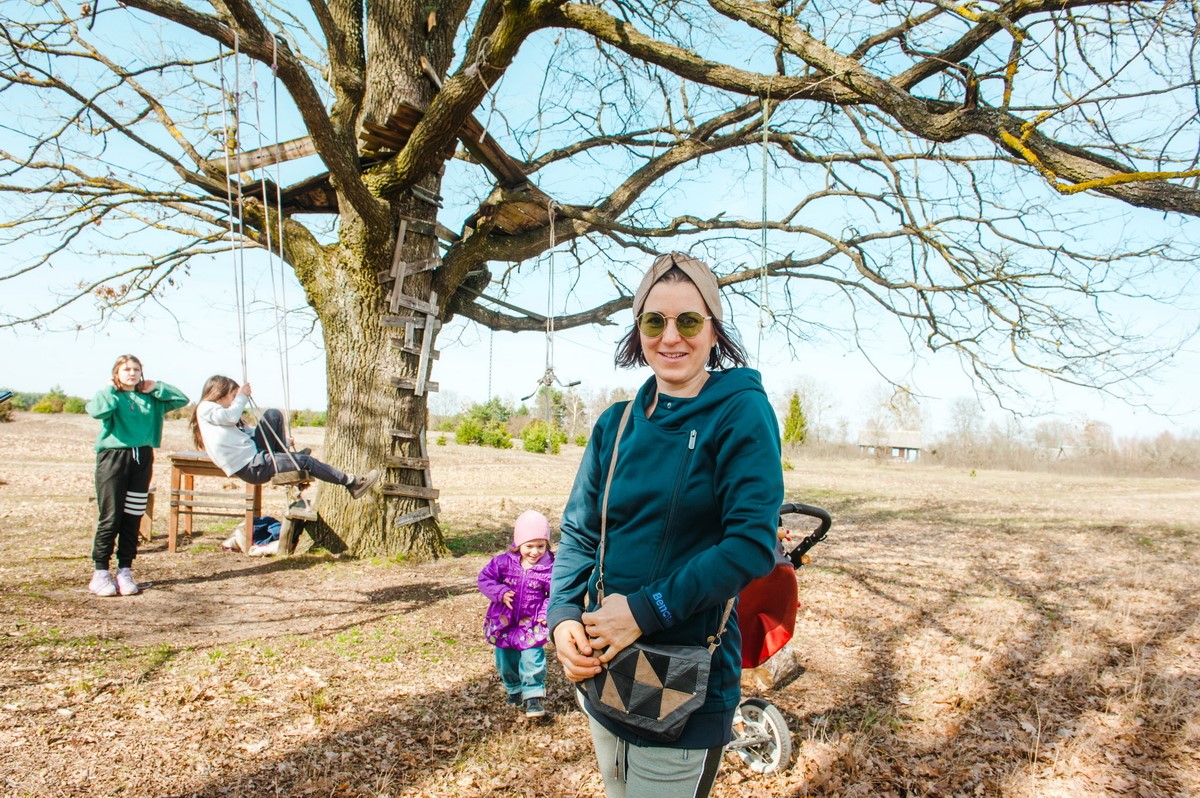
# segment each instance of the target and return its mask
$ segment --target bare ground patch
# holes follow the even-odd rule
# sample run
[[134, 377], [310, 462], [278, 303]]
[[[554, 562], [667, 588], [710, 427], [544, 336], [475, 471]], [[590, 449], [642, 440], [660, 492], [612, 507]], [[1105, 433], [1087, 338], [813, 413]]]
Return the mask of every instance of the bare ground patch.
[[[479, 630], [484, 603], [473, 587], [477, 569], [502, 542], [516, 513], [531, 505], [558, 518], [580, 452], [569, 446], [560, 457], [430, 446], [454, 558], [421, 565], [309, 555], [285, 560], [247, 558], [218, 551], [225, 527], [209, 527], [176, 555], [165, 552], [165, 501], [159, 506], [156, 541], [144, 544], [135, 569], [150, 589], [133, 598], [97, 600], [86, 592], [94, 514], [91, 485], [93, 422], [85, 418], [22, 415], [0, 427], [0, 538], [6, 543], [0, 674], [0, 793], [31, 796], [408, 795], [601, 795], [589, 741], [560, 674], [552, 667], [548, 722], [529, 724], [506, 708]], [[1190, 480], [1126, 480], [796, 460], [787, 498], [825, 505], [835, 513], [835, 530], [800, 577], [806, 673], [788, 687], [766, 694], [788, 717], [798, 752], [790, 770], [765, 777], [726, 765], [716, 795], [1188, 796], [1200, 794], [1199, 484]], [[172, 422], [163, 451], [188, 448], [182, 424]], [[301, 430], [303, 443], [320, 448], [320, 430]], [[268, 507], [282, 508], [282, 494], [270, 494]]]

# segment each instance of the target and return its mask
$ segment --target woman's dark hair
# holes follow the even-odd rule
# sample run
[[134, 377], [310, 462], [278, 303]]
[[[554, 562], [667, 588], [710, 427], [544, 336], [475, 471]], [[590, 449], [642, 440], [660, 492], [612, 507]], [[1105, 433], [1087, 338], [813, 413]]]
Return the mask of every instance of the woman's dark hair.
[[[714, 317], [708, 320], [713, 326], [715, 334], [715, 343], [710, 351], [706, 366], [711, 369], [747, 366], [750, 358], [739, 340], [735, 329], [731, 327], [727, 330], [721, 321]], [[617, 367], [628, 368], [648, 365], [642, 346], [636, 321], [629, 331], [618, 343], [614, 362]], [[679, 267], [671, 267], [655, 284], [663, 283], [692, 282]], [[706, 308], [711, 314], [712, 308]]]
[[220, 375], [214, 375], [205, 382], [200, 397], [192, 411], [189, 424], [194, 443], [198, 451], [205, 451], [205, 446], [199, 426], [197, 415], [199, 404], [205, 401], [216, 401], [220, 399], [239, 388], [239, 384], [231, 378]]

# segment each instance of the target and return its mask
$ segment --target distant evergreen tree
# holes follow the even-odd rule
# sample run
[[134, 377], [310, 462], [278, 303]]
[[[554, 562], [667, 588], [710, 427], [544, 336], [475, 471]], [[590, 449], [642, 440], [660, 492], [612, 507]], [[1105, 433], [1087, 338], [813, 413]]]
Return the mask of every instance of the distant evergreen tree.
[[803, 444], [807, 436], [807, 423], [799, 397], [798, 392], [793, 392], [787, 414], [784, 423], [783, 440], [784, 444]]

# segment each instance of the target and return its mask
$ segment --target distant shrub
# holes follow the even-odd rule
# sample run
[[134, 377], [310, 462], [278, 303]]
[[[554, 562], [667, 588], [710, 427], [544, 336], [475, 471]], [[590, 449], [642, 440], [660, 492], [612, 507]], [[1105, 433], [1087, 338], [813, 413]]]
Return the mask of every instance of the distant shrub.
[[71, 414], [82, 414], [86, 412], [85, 401], [81, 398], [72, 396], [67, 398], [64, 402], [63, 407], [63, 412]]
[[567, 439], [566, 433], [558, 427], [548, 427], [544, 421], [539, 420], [530, 422], [523, 430], [521, 436], [524, 450], [528, 452], [558, 454], [561, 446]]
[[30, 408], [32, 412], [47, 414], [58, 413], [62, 413], [65, 404], [68, 397], [63, 392], [59, 386], [54, 386], [48, 393], [44, 395]]
[[503, 423], [495, 420], [486, 423], [469, 416], [461, 421], [455, 431], [455, 441], [461, 445], [477, 445], [503, 449], [512, 448], [512, 441]]
[[468, 418], [460, 422], [455, 431], [455, 435], [456, 443], [462, 445], [481, 444], [482, 434], [483, 429], [481, 424], [472, 419]]
[[164, 418], [168, 420], [177, 420], [190, 419], [195, 405], [190, 403], [182, 408], [177, 408], [173, 410], [169, 411], [164, 414]]
[[291, 413], [291, 420], [290, 425], [296, 427], [325, 427], [327, 424], [327, 411], [299, 410], [293, 410]]
[[500, 449], [511, 449], [513, 446], [512, 439], [504, 425], [499, 425], [491, 426], [484, 429], [481, 442], [482, 445]]
[[435, 444], [438, 446], [446, 446], [448, 441], [447, 436], [443, 434], [436, 437]]
[[588, 437], [581, 433], [575, 436], [574, 441], [575, 445], [581, 447], [585, 447], [588, 443]]

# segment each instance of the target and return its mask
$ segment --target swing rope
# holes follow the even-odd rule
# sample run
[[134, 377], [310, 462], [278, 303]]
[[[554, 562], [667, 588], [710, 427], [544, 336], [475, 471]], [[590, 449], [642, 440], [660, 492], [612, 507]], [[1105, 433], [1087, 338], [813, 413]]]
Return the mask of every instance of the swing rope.
[[243, 249], [240, 243], [240, 237], [244, 230], [240, 210], [241, 202], [240, 183], [237, 190], [237, 203], [235, 207], [232, 168], [232, 159], [239, 146], [238, 140], [240, 97], [240, 70], [238, 66], [238, 59], [240, 40], [236, 30], [232, 30], [234, 45], [232, 52], [234, 57], [234, 102], [229, 103], [229, 89], [225, 71], [225, 58], [223, 45], [218, 44], [218, 57], [222, 104], [222, 121], [224, 128], [224, 158], [227, 195], [228, 219], [228, 230], [234, 274], [234, 292], [243, 383], [248, 380], [247, 354], [247, 341], [245, 317], [245, 277]]
[[556, 203], [552, 200], [548, 200], [547, 206], [549, 221], [549, 269], [546, 330], [547, 334], [546, 363], [547, 374], [552, 371], [554, 360], [554, 334], [555, 330], [554, 303], [554, 296], [556, 231], [555, 227], [556, 215], [555, 211]]
[[[284, 390], [284, 434], [289, 433], [291, 415], [288, 352], [286, 333], [286, 305], [281, 316], [281, 303], [286, 302], [282, 242], [282, 211], [278, 151], [278, 89], [277, 80], [273, 80], [273, 102], [276, 167], [276, 217], [279, 223], [279, 237], [278, 270], [272, 236], [271, 215], [271, 202], [267, 188], [266, 169], [260, 173], [261, 194], [264, 207], [266, 244], [270, 266], [270, 276], [277, 348], [279, 356], [281, 378]], [[280, 453], [288, 456], [294, 471], [302, 471], [286, 441], [280, 439], [273, 427], [267, 426], [270, 436], [264, 434], [263, 439], [274, 464], [274, 455], [269, 438], [273, 436], [279, 445]], [[253, 83], [255, 119], [259, 142], [259, 151], [265, 149], [258, 82], [256, 74]], [[277, 40], [273, 39], [273, 54], [271, 67], [273, 78], [277, 78]], [[280, 471], [276, 463], [276, 475]], [[275, 279], [278, 271], [278, 285]]]
[[767, 253], [768, 191], [768, 155], [770, 112], [770, 97], [764, 100], [761, 174], [761, 226], [760, 257], [761, 269], [760, 274], [759, 319], [757, 339], [756, 365], [761, 371], [762, 363], [762, 346], [764, 333], [770, 313], [767, 283], [768, 274]]
[[[223, 48], [219, 45], [219, 55], [222, 102], [222, 119], [225, 126], [225, 168], [229, 222], [229, 233], [235, 273], [235, 299], [243, 383], [248, 382], [248, 361], [245, 272], [245, 233], [244, 218], [240, 211], [242, 198], [240, 181], [237, 190], [238, 204], [235, 210], [232, 168], [240, 146], [240, 106], [241, 98], [238, 33], [234, 29], [234, 92], [235, 102], [227, 107], [226, 99], [228, 91], [225, 73]], [[266, 432], [262, 437], [276, 475], [281, 474], [275, 453], [287, 454], [295, 471], [304, 474], [287, 443], [271, 425], [267, 425]], [[280, 318], [279, 305], [280, 299], [276, 289], [274, 269], [272, 264], [271, 280], [276, 320], [276, 333], [283, 373], [287, 411], [284, 421], [285, 431], [290, 417], [290, 405], [287, 396], [290, 391], [289, 378], [287, 373], [285, 344], [279, 338], [283, 324]], [[269, 197], [262, 179], [262, 194], [267, 222], [264, 226], [266, 231], [268, 254], [274, 256], [271, 234]], [[257, 79], [252, 77], [255, 117], [261, 150], [263, 142]], [[277, 170], [277, 212], [280, 234], [279, 256], [282, 261], [282, 203], [278, 188], [278, 174]], [[262, 426], [262, 415], [251, 397], [247, 397], [247, 406], [256, 420], [256, 428]], [[278, 155], [278, 119], [276, 94], [276, 151]], [[277, 62], [273, 53], [272, 73], [277, 71]], [[280, 266], [280, 285], [284, 282]], [[234, 225], [235, 212], [237, 216], [236, 233]], [[278, 448], [272, 446], [272, 437]]]
[[554, 307], [555, 291], [554, 283], [555, 277], [555, 250], [557, 243], [555, 225], [557, 203], [552, 199], [548, 199], [547, 204], [549, 231], [549, 270], [547, 303], [545, 327], [546, 341], [545, 373], [537, 382], [534, 392], [521, 399], [524, 401], [536, 396], [542, 385], [547, 389], [547, 406], [546, 421], [548, 428], [551, 424], [553, 399], [548, 390], [556, 383], [568, 388], [578, 385], [579, 380], [564, 384], [560, 381], [554, 371], [554, 345], [555, 323]]

